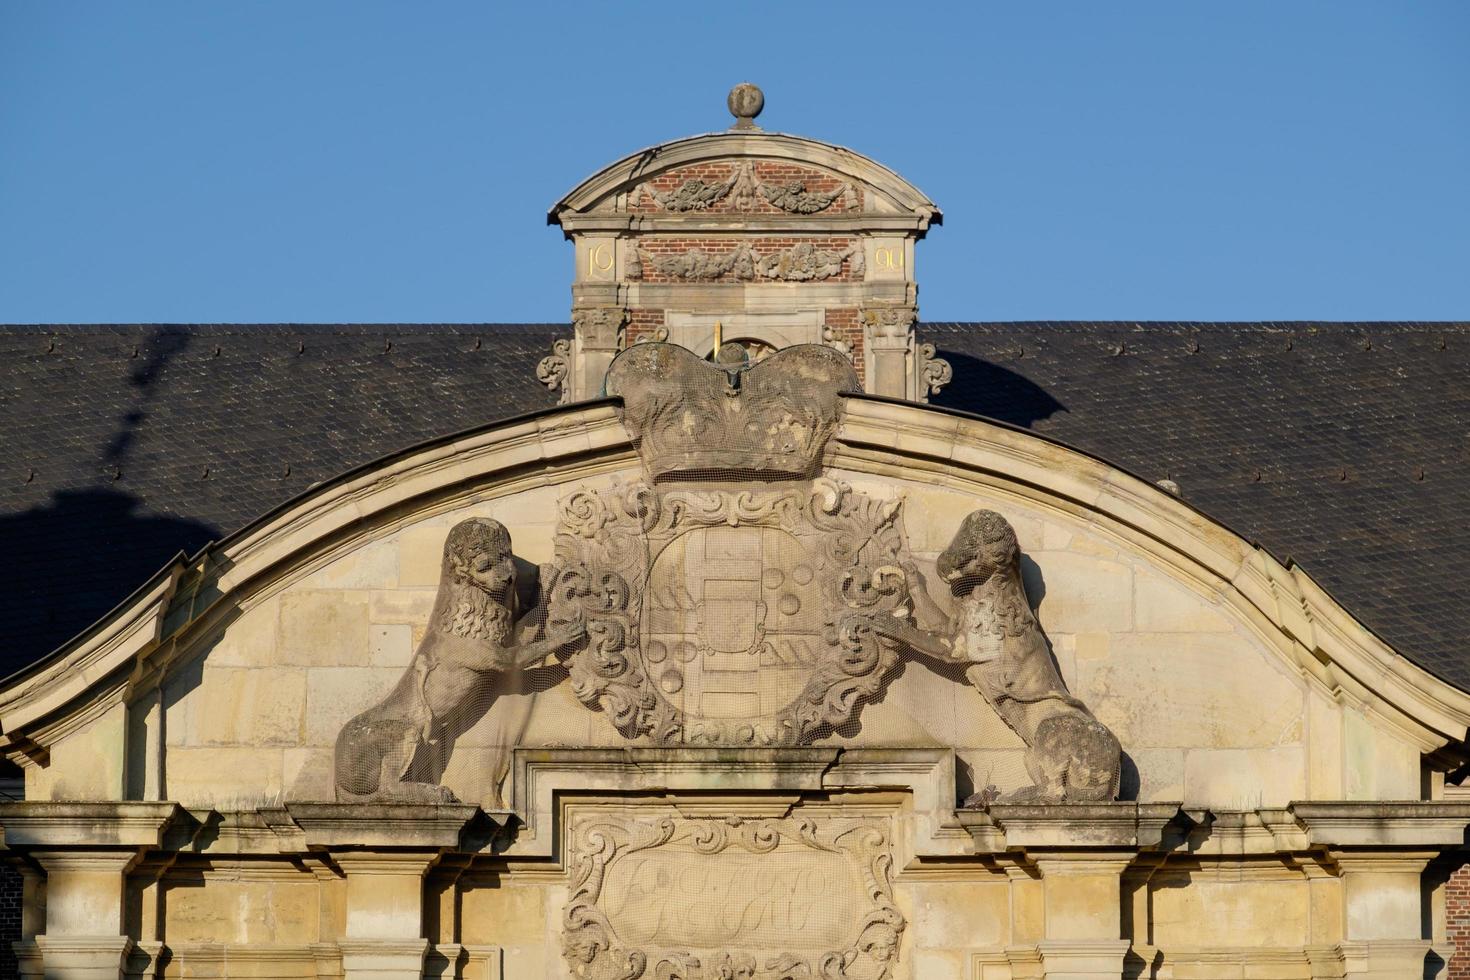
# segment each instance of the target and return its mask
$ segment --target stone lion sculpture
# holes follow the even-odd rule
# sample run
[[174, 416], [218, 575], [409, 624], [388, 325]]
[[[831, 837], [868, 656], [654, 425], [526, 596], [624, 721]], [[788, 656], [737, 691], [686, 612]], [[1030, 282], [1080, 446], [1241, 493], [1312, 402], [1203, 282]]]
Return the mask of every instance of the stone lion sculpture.
[[336, 797], [341, 801], [453, 802], [454, 794], [438, 783], [435, 760], [445, 744], [473, 724], [495, 698], [495, 678], [537, 664], [583, 638], [586, 629], [580, 622], [561, 626], [559, 634], [520, 644], [517, 637], [536, 630], [519, 617], [517, 570], [508, 529], [494, 519], [472, 518], [453, 526], [444, 545], [440, 586], [425, 635], [400, 681], [382, 701], [346, 722], [336, 740], [334, 762]]
[[1119, 789], [1121, 746], [1114, 734], [1068, 691], [1055, 666], [1042, 631], [1027, 601], [1020, 568], [1020, 551], [1013, 528], [999, 513], [981, 509], [968, 515], [936, 563], [936, 573], [949, 587], [957, 605], [954, 616], [947, 616], [927, 593], [919, 570], [912, 564], [905, 566], [915, 613], [921, 622], [949, 624], [942, 630], [924, 630], [895, 617], [878, 617], [873, 628], [919, 654], [940, 662], [965, 665], [966, 677], [1027, 746], [1025, 765], [1034, 784], [1008, 795], [1006, 802], [1097, 802], [1115, 799]]

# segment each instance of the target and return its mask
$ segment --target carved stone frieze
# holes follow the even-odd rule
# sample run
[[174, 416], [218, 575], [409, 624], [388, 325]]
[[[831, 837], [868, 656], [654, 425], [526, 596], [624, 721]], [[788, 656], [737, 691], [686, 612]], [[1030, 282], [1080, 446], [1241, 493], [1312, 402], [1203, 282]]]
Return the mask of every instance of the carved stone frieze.
[[788, 214], [807, 215], [822, 213], [839, 200], [845, 201], [844, 210], [853, 211], [860, 205], [853, 183], [844, 181], [830, 191], [811, 190], [803, 179], [791, 179], [773, 183], [760, 180], [751, 161], [745, 160], [736, 165], [726, 179], [715, 181], [698, 178], [686, 178], [674, 190], [662, 191], [649, 182], [637, 184], [629, 195], [630, 207], [647, 198], [667, 213], [683, 213], [708, 210], [728, 198], [735, 211], [748, 213], [757, 210], [760, 201]]
[[563, 338], [555, 340], [552, 345], [552, 353], [541, 360], [537, 365], [536, 374], [538, 380], [554, 392], [559, 392], [558, 404], [568, 404], [572, 399], [572, 391], [568, 379], [571, 367], [572, 353], [571, 341]]
[[862, 247], [859, 243], [842, 249], [821, 249], [809, 242], [801, 242], [789, 248], [760, 253], [744, 242], [725, 252], [715, 252], [696, 247], [674, 254], [653, 253], [641, 247], [636, 248], [640, 265], [640, 277], [650, 268], [667, 278], [679, 281], [710, 281], [727, 277], [742, 281], [761, 279], [795, 282], [824, 280], [840, 275], [845, 261], [854, 275], [861, 275], [865, 267]]
[[669, 255], [652, 253], [640, 247], [636, 250], [645, 272], [650, 267], [664, 277], [679, 281], [708, 281], [730, 276], [738, 280], [749, 280], [755, 277], [755, 257], [750, 248], [742, 244], [727, 252], [712, 252], [697, 248], [691, 248], [683, 252]]
[[850, 184], [845, 183], [829, 194], [808, 190], [802, 181], [794, 180], [778, 185], [761, 183], [760, 192], [768, 203], [786, 212], [796, 214], [814, 214], [825, 210], [846, 194], [848, 199], [847, 210], [856, 209], [857, 201]]
[[891, 841], [887, 820], [870, 817], [845, 818], [693, 819], [670, 815], [656, 821], [631, 819], [613, 814], [589, 814], [573, 824], [570, 846], [571, 894], [563, 915], [562, 949], [573, 974], [591, 980], [737, 980], [886, 980], [892, 976], [906, 923], [893, 897]]
[[801, 242], [787, 249], [764, 254], [756, 262], [757, 273], [763, 278], [791, 281], [818, 281], [836, 276], [841, 273], [844, 260], [849, 260], [854, 274], [861, 274], [863, 269], [863, 254], [861, 246], [851, 246], [845, 249], [835, 250], [820, 249], [808, 242]]
[[686, 180], [674, 191], [662, 192], [648, 183], [640, 184], [640, 189], [666, 211], [679, 213], [706, 209], [724, 199], [736, 185], [738, 177], [737, 171], [724, 181], [713, 183], [694, 178]]

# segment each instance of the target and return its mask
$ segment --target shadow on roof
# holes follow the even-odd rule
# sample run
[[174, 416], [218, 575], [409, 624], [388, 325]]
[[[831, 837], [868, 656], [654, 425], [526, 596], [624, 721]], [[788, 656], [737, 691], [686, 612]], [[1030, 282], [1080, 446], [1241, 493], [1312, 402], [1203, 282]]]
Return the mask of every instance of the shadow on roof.
[[0, 618], [7, 626], [6, 642], [0, 649], [0, 676], [10, 675], [81, 633], [183, 550], [192, 555], [221, 533], [207, 523], [144, 510], [138, 497], [111, 488], [95, 487], [57, 492], [44, 506], [0, 517], [0, 554], [8, 559], [0, 564]]
[[938, 355], [949, 361], [954, 371], [954, 380], [929, 401], [935, 406], [960, 410], [1026, 428], [1068, 408], [1046, 390], [1021, 374], [966, 354], [941, 349]]

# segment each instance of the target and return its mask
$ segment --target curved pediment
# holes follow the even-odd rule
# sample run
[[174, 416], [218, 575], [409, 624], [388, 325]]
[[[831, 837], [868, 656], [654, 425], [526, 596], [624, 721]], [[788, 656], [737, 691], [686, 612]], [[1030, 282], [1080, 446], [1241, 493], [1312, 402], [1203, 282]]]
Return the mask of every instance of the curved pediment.
[[[1078, 704], [1122, 745], [1124, 795], [1223, 805], [1234, 799], [1401, 798], [1417, 786], [1423, 758], [1465, 738], [1470, 698], [1387, 648], [1299, 569], [1279, 561], [1150, 483], [1034, 434], [926, 407], [845, 394], [816, 479], [692, 472], [656, 485], [615, 402], [587, 403], [492, 425], [408, 451], [320, 487], [193, 559], [177, 561], [115, 615], [0, 692], [0, 731], [9, 754], [27, 765], [34, 798], [167, 798], [213, 806], [251, 786], [265, 798], [328, 799], [347, 721], [394, 697], [431, 632], [478, 628], [445, 593], [457, 526], [485, 521], [508, 530], [523, 609], [547, 602], [535, 634], [506, 640], [538, 655], [524, 686], [495, 695], [513, 710], [469, 703], [451, 758], [438, 760], [444, 785], [462, 800], [496, 803], [513, 746], [625, 746], [691, 742], [937, 748], [956, 752], [962, 791], [1022, 791], [1031, 779], [1028, 721], [1007, 716], [1005, 687], [987, 687], [917, 638], [839, 632], [851, 611], [913, 621], [935, 636], [965, 616], [960, 595], [945, 589], [966, 534], [1014, 546], [1014, 594], [1030, 600], [1012, 632], [1055, 669], [1050, 701]], [[626, 632], [593, 659], [554, 661], [555, 648]], [[638, 669], [612, 684], [606, 665], [622, 657]], [[917, 583], [937, 599], [938, 612], [920, 615]], [[1009, 531], [966, 530], [982, 512]], [[697, 587], [695, 620], [680, 597]], [[812, 710], [789, 708], [818, 691]]]
[[[819, 213], [825, 219], [866, 225], [883, 215], [896, 222], [893, 227], [922, 231], [942, 220], [940, 209], [921, 191], [898, 174], [866, 156], [846, 148], [803, 137], [756, 131], [731, 131], [677, 139], [632, 153], [583, 180], [548, 210], [548, 222], [570, 232], [581, 215], [615, 213], [634, 219], [671, 215], [711, 219], [723, 215], [736, 220], [800, 218]], [[751, 166], [747, 206], [735, 207], [745, 166]]]

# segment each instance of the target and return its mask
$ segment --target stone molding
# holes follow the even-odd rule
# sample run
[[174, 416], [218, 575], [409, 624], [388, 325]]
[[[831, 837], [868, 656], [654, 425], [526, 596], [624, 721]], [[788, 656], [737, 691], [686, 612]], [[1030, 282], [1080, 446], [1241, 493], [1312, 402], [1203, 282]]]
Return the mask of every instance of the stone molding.
[[[208, 549], [192, 563], [179, 557], [129, 603], [0, 692], [0, 735], [5, 751], [23, 764], [36, 764], [52, 741], [85, 724], [74, 705], [111, 706], [150, 688], [169, 663], [192, 652], [231, 611], [306, 573], [384, 529], [496, 494], [633, 467], [632, 446], [611, 405], [595, 403], [564, 407], [432, 442], [326, 483]], [[1334, 601], [1299, 567], [1281, 562], [1157, 487], [1107, 464], [1036, 435], [921, 407], [848, 396], [838, 431], [829, 447], [829, 467], [861, 473], [921, 479], [932, 473], [958, 488], [1000, 488], [1030, 501], [1082, 514], [1186, 583], [1235, 609], [1279, 657], [1335, 701], [1374, 712], [1427, 754], [1465, 736], [1470, 719], [1470, 696], [1398, 655]]]
[[951, 749], [847, 749], [832, 747], [739, 748], [682, 747], [629, 747], [621, 748], [517, 748], [514, 753], [514, 807], [521, 824], [504, 854], [515, 859], [546, 858], [556, 854], [555, 829], [564, 824], [567, 801], [600, 793], [662, 795], [690, 814], [715, 812], [698, 808], [701, 801], [722, 811], [785, 815], [784, 809], [806, 795], [839, 794], [852, 791], [896, 793], [895, 802], [907, 797], [907, 817], [894, 842], [896, 866], [919, 876], [925, 872], [912, 868], [920, 856], [950, 858], [975, 854], [971, 838], [956, 820], [953, 796], [955, 757]]
[[[893, 900], [890, 820], [856, 813], [771, 817], [728, 815], [722, 818], [630, 816], [619, 808], [578, 814], [569, 833], [570, 896], [563, 914], [563, 952], [571, 968], [590, 967], [595, 975], [639, 964], [656, 976], [674, 975], [705, 980], [741, 976], [771, 980], [795, 976], [848, 976], [887, 980], [907, 923]], [[604, 890], [631, 864], [624, 877], [646, 876], [649, 863], [702, 866], [707, 876], [727, 882], [739, 880], [739, 869], [751, 867], [748, 858], [774, 856], [782, 850], [779, 878], [789, 887], [810, 887], [814, 880], [859, 896], [851, 915], [809, 918], [798, 928], [789, 918], [762, 914], [751, 917], [727, 906], [714, 915], [694, 913], [698, 905], [684, 905], [677, 942], [671, 944], [667, 932], [641, 937], [633, 933], [644, 906], [706, 897], [706, 887], [689, 896], [641, 893], [633, 902], [604, 903]], [[725, 946], [723, 950], [694, 957], [685, 944], [701, 948]], [[759, 907], [765, 899], [758, 894], [750, 898], [750, 907]]]
[[[855, 855], [856, 868], [877, 868], [860, 921], [875, 926], [875, 949], [890, 941], [903, 954], [905, 923], [886, 876], [909, 882], [980, 874], [1036, 880], [1046, 889], [1046, 909], [1066, 913], [1110, 886], [1127, 900], [1129, 881], [1146, 880], [1176, 860], [1183, 874], [1216, 865], [1234, 882], [1342, 877], [1349, 921], [1377, 923], [1382, 895], [1418, 902], [1420, 872], [1431, 855], [1460, 847], [1470, 805], [1429, 802], [1299, 802], [1282, 809], [1213, 814], [1188, 813], [1171, 804], [992, 805], [986, 810], [953, 810], [953, 751], [937, 749], [521, 749], [515, 755], [522, 842], [492, 850], [462, 833], [482, 816], [476, 807], [298, 803], [256, 811], [265, 827], [297, 826], [299, 834], [278, 834], [278, 854], [311, 862], [325, 849], [347, 878], [349, 936], [309, 946], [137, 941], [121, 935], [43, 934], [16, 945], [25, 970], [107, 974], [170, 960], [190, 970], [262, 972], [340, 965], [349, 976], [418, 975], [413, 971], [474, 963], [486, 970], [499, 970], [499, 948], [438, 944], [415, 935], [352, 932], [356, 910], [398, 909], [401, 929], [414, 928], [410, 912], [429, 866], [449, 853], [477, 855], [558, 878], [562, 869], [574, 873], [565, 915], [585, 923], [599, 896], [578, 890], [606, 871], [623, 844], [587, 862], [587, 820], [669, 835], [711, 855], [750, 844], [752, 852], [809, 838], [813, 853]], [[1303, 947], [1139, 946], [1101, 934], [1117, 925], [1098, 920], [1093, 935], [1052, 934], [972, 955], [972, 963], [1011, 966], [1013, 976], [1119, 976], [1124, 956], [1206, 977], [1246, 965], [1262, 976], [1410, 976], [1431, 948], [1430, 941], [1404, 936], [1419, 925], [1418, 912], [1378, 933]], [[8, 849], [22, 853], [53, 848], [88, 861], [108, 825], [117, 826], [118, 849], [158, 847], [206, 860], [227, 878], [235, 878], [233, 841], [185, 831], [222, 826], [220, 820], [165, 804], [19, 804], [0, 809]], [[879, 843], [839, 844], [838, 835], [866, 825], [890, 827]], [[889, 975], [855, 948], [839, 951], [865, 978]], [[1206, 821], [1218, 845], [1197, 848]], [[649, 961], [676, 954], [676, 949], [645, 949]], [[1270, 864], [1273, 877], [1253, 877], [1250, 868]], [[500, 827], [510, 823], [509, 814], [490, 814]], [[106, 869], [122, 887], [121, 866]], [[368, 883], [358, 898], [352, 882]]]
[[178, 804], [170, 802], [102, 802], [98, 803], [31, 801], [0, 804], [0, 825], [7, 849], [63, 849], [68, 848], [141, 850], [164, 846], [166, 830], [187, 819], [187, 813]]
[[454, 849], [459, 846], [462, 830], [481, 811], [478, 806], [464, 804], [320, 803], [287, 803], [283, 809], [304, 833], [304, 844], [311, 849], [361, 848], [366, 849]]
[[[560, 225], [566, 233], [583, 227], [581, 215], [601, 211], [610, 198], [661, 173], [704, 162], [744, 158], [784, 161], [827, 170], [843, 179], [878, 192], [893, 210], [890, 216], [921, 235], [931, 223], [941, 222], [941, 212], [922, 192], [893, 171], [855, 151], [803, 137], [763, 132], [726, 133], [680, 138], [628, 156], [591, 175], [562, 197], [548, 212], [548, 224]], [[771, 217], [787, 228], [792, 221], [800, 222], [805, 215], [799, 213], [787, 218]], [[650, 158], [658, 161], [656, 170], [645, 169]], [[623, 227], [629, 225], [629, 215], [621, 215]]]

